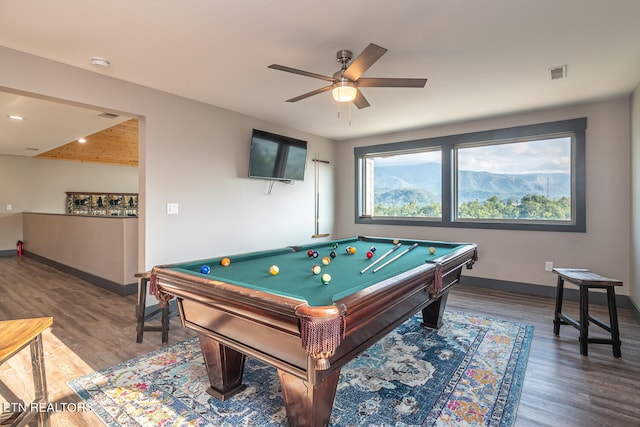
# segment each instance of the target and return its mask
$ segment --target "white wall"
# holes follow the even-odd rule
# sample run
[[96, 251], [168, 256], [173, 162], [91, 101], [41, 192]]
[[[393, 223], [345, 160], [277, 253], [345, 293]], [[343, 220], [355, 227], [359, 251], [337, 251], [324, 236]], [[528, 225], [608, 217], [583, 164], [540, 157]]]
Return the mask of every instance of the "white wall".
[[[135, 167], [64, 161], [16, 156], [0, 156], [0, 250], [16, 249], [16, 241], [22, 239], [21, 212], [31, 212], [64, 214], [66, 207], [66, 192], [73, 191], [138, 192], [138, 171]], [[11, 205], [12, 209], [7, 211], [7, 205]]]
[[[66, 192], [70, 191], [113, 192], [138, 192], [138, 171], [136, 167], [43, 159], [15, 156], [0, 156], [0, 213], [33, 212], [64, 214], [66, 210]], [[6, 211], [6, 204], [11, 204], [13, 208], [11, 212]]]
[[[246, 116], [137, 85], [126, 83], [94, 72], [79, 69], [5, 48], [0, 47], [0, 89], [4, 87], [105, 109], [140, 118], [140, 142], [139, 189], [141, 208], [139, 225], [140, 243], [139, 269], [148, 269], [158, 264], [309, 242], [314, 231], [314, 190], [312, 157], [316, 155], [335, 164], [333, 141], [262, 122]], [[247, 179], [249, 139], [253, 127], [308, 140], [309, 148], [307, 175], [305, 181], [292, 186], [276, 184], [271, 194], [267, 195], [267, 181]], [[323, 211], [333, 213], [333, 168], [327, 168], [323, 181]], [[179, 215], [166, 215], [167, 202], [179, 203]], [[333, 229], [333, 215], [326, 215], [325, 228], [330, 233]]]
[[[162, 230], [147, 236], [147, 258], [161, 263], [195, 259], [206, 256], [236, 253], [309, 242], [314, 230], [314, 167], [312, 159], [317, 151], [321, 158], [333, 162], [333, 142], [289, 129], [284, 129], [227, 111], [187, 101], [176, 101], [181, 104], [173, 120], [183, 125], [161, 131], [164, 135], [157, 135], [147, 126], [147, 141], [162, 141], [147, 157], [146, 177], [148, 185], [146, 193], [154, 196], [145, 200], [147, 212], [147, 230]], [[270, 181], [247, 178], [251, 131], [253, 127], [309, 141], [305, 181], [297, 181], [292, 184], [275, 183], [269, 195]], [[333, 175], [329, 168], [327, 175], [321, 177], [323, 188], [323, 205], [332, 214], [325, 217], [328, 230], [332, 232], [333, 210]], [[179, 215], [166, 215], [167, 202], [179, 203]]]
[[[556, 267], [585, 267], [604, 275], [624, 280], [625, 286], [616, 293], [629, 295], [631, 284], [630, 230], [631, 224], [630, 98], [623, 98], [589, 104], [481, 120], [341, 142], [338, 144], [336, 181], [351, 183], [337, 187], [337, 236], [371, 235], [469, 242], [477, 243], [479, 248], [479, 260], [471, 271], [466, 271], [465, 275], [516, 282], [555, 286], [556, 275], [544, 271], [544, 261], [552, 261]], [[586, 233], [547, 232], [365, 225], [355, 224], [354, 189], [354, 147], [479, 131], [575, 118], [587, 117], [586, 146], [586, 208]]]
[[630, 294], [637, 310], [640, 311], [640, 266], [637, 264], [640, 259], [640, 83], [636, 88], [631, 99], [631, 133], [632, 155], [632, 243], [631, 253], [632, 283]]

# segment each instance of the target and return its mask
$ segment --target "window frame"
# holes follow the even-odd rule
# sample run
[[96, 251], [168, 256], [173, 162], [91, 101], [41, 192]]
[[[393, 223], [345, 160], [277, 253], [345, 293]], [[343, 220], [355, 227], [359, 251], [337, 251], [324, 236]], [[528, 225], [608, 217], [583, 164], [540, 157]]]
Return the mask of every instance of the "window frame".
[[[587, 119], [583, 117], [574, 119], [451, 135], [354, 148], [355, 174], [355, 224], [367, 224], [494, 229], [569, 232], [586, 232], [586, 137]], [[572, 159], [571, 166], [573, 218], [571, 222], [538, 221], [526, 222], [516, 220], [456, 219], [456, 183], [457, 171], [455, 163], [455, 151], [458, 146], [498, 143], [504, 141], [521, 142], [525, 140], [553, 138], [572, 135]], [[374, 217], [364, 215], [364, 159], [372, 154], [397, 153], [437, 148], [439, 146], [442, 153], [442, 218], [430, 218]]]
[[[362, 202], [362, 207], [370, 203], [367, 196], [369, 193], [366, 189], [367, 184], [371, 181], [373, 177], [366, 179], [363, 178], [368, 176], [366, 171], [370, 169], [368, 165], [369, 164], [368, 160], [377, 157], [381, 157], [397, 155], [407, 155], [419, 153], [434, 152], [438, 152], [441, 162], [442, 160], [442, 151], [440, 146], [436, 145], [431, 145], [418, 149], [397, 151], [374, 152], [368, 153], [362, 157], [363, 167], [367, 169], [363, 170], [362, 179], [363, 183]], [[420, 221], [440, 221], [441, 217], [381, 217], [374, 217], [377, 218], [381, 218], [390, 219], [399, 218], [403, 220], [409, 220], [414, 219]], [[375, 211], [374, 201], [371, 199], [371, 212]], [[363, 207], [363, 211], [368, 210]], [[442, 191], [442, 187], [441, 185], [440, 191]], [[367, 215], [361, 215], [364, 216], [370, 217]]]

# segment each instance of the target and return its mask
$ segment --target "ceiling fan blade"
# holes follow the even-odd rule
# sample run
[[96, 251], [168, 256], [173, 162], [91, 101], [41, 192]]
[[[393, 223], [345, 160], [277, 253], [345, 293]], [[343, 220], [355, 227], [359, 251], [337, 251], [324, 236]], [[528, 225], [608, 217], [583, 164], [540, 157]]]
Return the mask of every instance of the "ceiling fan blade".
[[333, 86], [329, 85], [313, 91], [304, 94], [290, 99], [286, 100], [286, 102], [296, 102], [303, 99], [322, 93], [331, 90]]
[[356, 97], [353, 101], [353, 104], [359, 109], [361, 109], [369, 107], [370, 105], [369, 103], [360, 90], [358, 90], [357, 93]]
[[426, 85], [427, 79], [409, 78], [361, 78], [357, 80], [357, 85], [360, 87], [398, 87], [421, 88]]
[[387, 49], [374, 44], [370, 43], [361, 54], [352, 61], [343, 74], [343, 76], [352, 81], [358, 80], [364, 73], [368, 69], [386, 53]]
[[322, 75], [293, 68], [276, 64], [271, 64], [268, 68], [305, 76], [325, 80], [330, 82], [334, 82], [337, 80], [332, 77]]

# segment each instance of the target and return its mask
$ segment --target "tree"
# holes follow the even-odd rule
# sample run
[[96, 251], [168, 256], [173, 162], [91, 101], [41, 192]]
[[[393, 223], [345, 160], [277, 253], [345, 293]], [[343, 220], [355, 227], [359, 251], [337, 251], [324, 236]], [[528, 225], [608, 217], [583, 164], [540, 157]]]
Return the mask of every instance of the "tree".
[[[482, 202], [477, 200], [461, 203], [458, 207], [458, 219], [485, 219], [546, 220], [559, 220], [566, 221], [571, 219], [571, 198], [563, 197], [557, 200], [552, 200], [540, 195], [525, 195], [520, 200], [508, 199], [502, 200], [495, 195]], [[440, 218], [442, 214], [442, 206], [439, 202], [421, 203], [412, 200], [407, 202], [399, 201], [395, 203], [380, 203], [375, 206], [374, 216], [392, 217]]]

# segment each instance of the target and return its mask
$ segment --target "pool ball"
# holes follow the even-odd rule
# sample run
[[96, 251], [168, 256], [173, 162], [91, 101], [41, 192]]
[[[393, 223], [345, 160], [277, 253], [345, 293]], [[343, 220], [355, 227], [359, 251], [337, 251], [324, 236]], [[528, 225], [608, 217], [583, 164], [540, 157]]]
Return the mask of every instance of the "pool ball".
[[309, 257], [313, 257], [313, 253], [314, 251], [310, 249], [310, 250], [307, 251], [308, 258]]
[[393, 242], [393, 244], [398, 244], [399, 242], [399, 240], [398, 239], [394, 239]]
[[437, 251], [436, 250], [434, 247], [430, 247], [429, 249], [429, 253], [432, 254], [433, 254]]
[[345, 248], [345, 252], [348, 254], [350, 254], [350, 250], [351, 246], [349, 246]]
[[329, 265], [331, 261], [331, 259], [330, 258], [325, 256], [325, 257], [322, 258], [322, 264], [327, 265]]
[[337, 255], [335, 251], [331, 251], [329, 255], [330, 255], [331, 258], [335, 258]]
[[374, 255], [372, 251], [368, 251], [366, 254], [367, 259], [369, 259], [373, 258]]
[[279, 269], [276, 265], [272, 265], [271, 267], [270, 265], [269, 272], [270, 274], [275, 276], [276, 275], [279, 273]]
[[321, 271], [321, 267], [318, 265], [314, 265], [312, 268], [312, 273], [316, 275], [320, 273]]
[[375, 246], [371, 246], [370, 251], [374, 253], [376, 252], [376, 248]]
[[332, 249], [337, 249], [339, 245], [336, 243], [335, 242], [332, 246]]
[[355, 254], [357, 250], [356, 249], [355, 247], [349, 247], [349, 253], [351, 254]]
[[329, 274], [326, 273], [321, 276], [321, 280], [322, 284], [327, 285], [331, 282], [331, 278], [332, 279], [330, 274]]
[[317, 258], [319, 255], [318, 251], [316, 251], [314, 250], [312, 254], [313, 259], [314, 258]]
[[231, 262], [229, 258], [225, 257], [220, 262], [220, 263], [222, 266], [227, 267], [229, 266]]
[[208, 265], [204, 265], [200, 267], [200, 272], [203, 274], [209, 274], [210, 272], [210, 267]]

